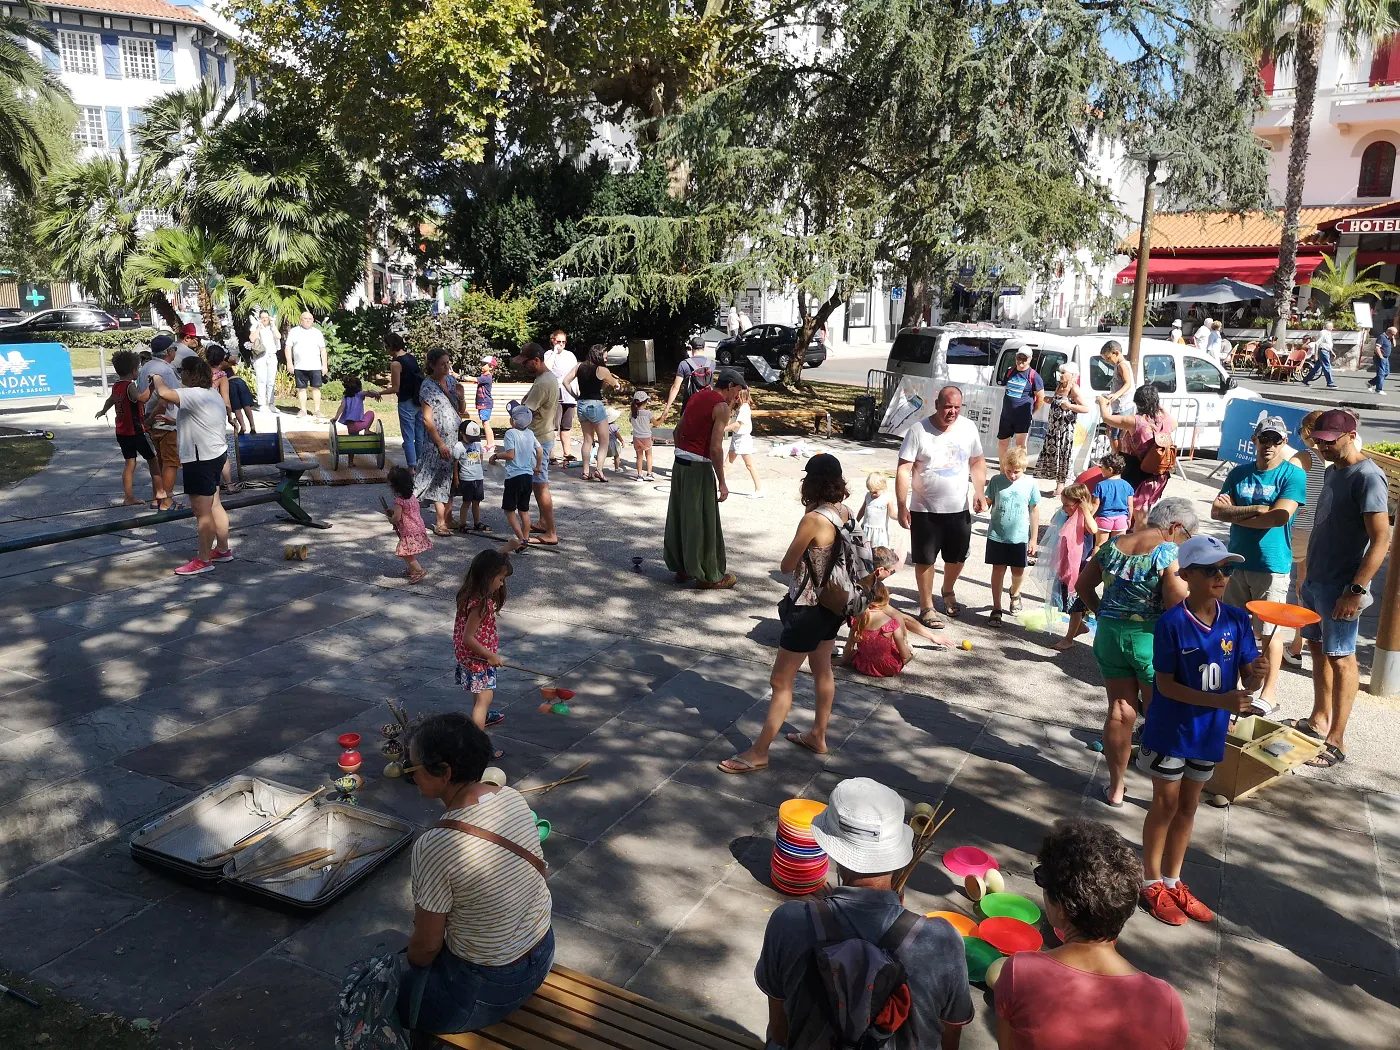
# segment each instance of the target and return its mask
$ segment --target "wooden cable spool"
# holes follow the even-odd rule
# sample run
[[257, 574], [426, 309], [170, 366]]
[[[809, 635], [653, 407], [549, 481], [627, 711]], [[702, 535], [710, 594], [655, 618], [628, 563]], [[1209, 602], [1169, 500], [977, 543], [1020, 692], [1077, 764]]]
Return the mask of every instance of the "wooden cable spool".
[[376, 418], [370, 429], [358, 434], [340, 433], [336, 423], [332, 422], [329, 429], [329, 452], [333, 471], [340, 469], [340, 456], [345, 456], [349, 462], [357, 455], [375, 456], [375, 468], [383, 469], [386, 461], [384, 433], [382, 419]]

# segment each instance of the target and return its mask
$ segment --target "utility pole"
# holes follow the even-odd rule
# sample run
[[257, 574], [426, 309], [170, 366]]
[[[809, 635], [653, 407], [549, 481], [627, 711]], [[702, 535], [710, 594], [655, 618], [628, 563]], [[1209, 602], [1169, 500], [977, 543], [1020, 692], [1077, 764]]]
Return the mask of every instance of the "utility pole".
[[1158, 162], [1166, 155], [1149, 153], [1129, 155], [1135, 159], [1144, 160], [1146, 165], [1139, 241], [1127, 355], [1132, 374], [1138, 376], [1148, 287], [1151, 234], [1155, 213], [1155, 181]]

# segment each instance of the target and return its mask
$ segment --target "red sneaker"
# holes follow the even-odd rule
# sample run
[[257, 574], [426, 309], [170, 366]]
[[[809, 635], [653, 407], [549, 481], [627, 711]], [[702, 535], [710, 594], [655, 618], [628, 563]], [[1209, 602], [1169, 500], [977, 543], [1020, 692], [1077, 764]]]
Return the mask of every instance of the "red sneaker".
[[174, 574], [182, 576], [190, 576], [211, 571], [216, 567], [210, 562], [204, 561], [196, 557], [189, 562], [175, 569]]
[[1141, 895], [1143, 904], [1152, 916], [1162, 922], [1174, 926], [1186, 925], [1187, 917], [1163, 882], [1159, 881], [1142, 888]]
[[222, 562], [234, 560], [234, 554], [231, 548], [223, 551], [215, 550], [212, 552], [211, 559], [212, 562]]
[[1167, 891], [1180, 910], [1189, 918], [1196, 921], [1206, 923], [1214, 921], [1215, 913], [1191, 893], [1184, 881], [1178, 881], [1177, 886]]

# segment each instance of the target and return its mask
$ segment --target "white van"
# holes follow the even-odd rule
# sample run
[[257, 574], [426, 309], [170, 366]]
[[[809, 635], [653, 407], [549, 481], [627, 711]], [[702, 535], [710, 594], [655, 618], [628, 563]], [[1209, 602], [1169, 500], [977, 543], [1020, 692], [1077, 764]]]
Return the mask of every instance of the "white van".
[[[897, 335], [887, 361], [888, 372], [961, 385], [1004, 385], [1019, 346], [1032, 350], [1031, 366], [1040, 374], [1047, 388], [1053, 388], [1056, 370], [1067, 363], [1078, 374], [1081, 391], [1092, 407], [1094, 398], [1111, 390], [1114, 376], [1098, 352], [1112, 338], [1126, 348], [1127, 338], [1100, 334], [1065, 336], [1039, 331], [956, 325], [904, 330]], [[1236, 387], [1235, 381], [1215, 361], [1198, 352], [1192, 344], [1176, 344], [1165, 340], [1143, 339], [1137, 383], [1149, 383], [1158, 389], [1163, 406], [1178, 421], [1177, 443], [1184, 453], [1193, 447], [1199, 450], [1218, 450], [1226, 403], [1236, 398], [1258, 398], [1258, 392]], [[1048, 419], [1048, 408], [1043, 408], [1036, 419]]]

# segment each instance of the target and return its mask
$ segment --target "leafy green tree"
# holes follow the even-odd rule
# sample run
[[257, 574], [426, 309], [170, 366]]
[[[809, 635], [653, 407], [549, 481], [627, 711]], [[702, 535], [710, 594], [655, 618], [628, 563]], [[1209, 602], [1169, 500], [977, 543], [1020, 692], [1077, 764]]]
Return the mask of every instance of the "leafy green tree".
[[1299, 223], [1320, 65], [1328, 26], [1336, 24], [1335, 38], [1344, 57], [1355, 58], [1368, 43], [1377, 42], [1400, 28], [1400, 4], [1394, 0], [1238, 0], [1233, 19], [1259, 54], [1271, 56], [1280, 64], [1292, 64], [1295, 71], [1295, 89], [1278, 270], [1275, 279], [1275, 340], [1285, 340], [1289, 318], [1293, 317]]
[[127, 260], [122, 272], [122, 284], [128, 296], [149, 298], [163, 293], [178, 294], [184, 281], [195, 283], [198, 305], [208, 334], [215, 340], [222, 340], [225, 334], [213, 299], [223, 283], [229, 264], [229, 253], [226, 246], [201, 232], [174, 228], [163, 228], [152, 231], [140, 240], [138, 248]]
[[61, 114], [71, 128], [72, 111], [70, 95], [56, 74], [45, 67], [28, 48], [29, 41], [52, 51], [57, 45], [52, 33], [40, 20], [46, 12], [30, 0], [18, 0], [0, 13], [0, 174], [20, 197], [32, 197], [38, 192], [40, 180], [63, 156], [63, 151], [57, 148], [49, 114]]
[[[125, 268], [137, 250], [145, 229], [142, 214], [152, 197], [154, 174], [149, 161], [133, 161], [124, 154], [101, 154], [58, 170], [47, 178], [35, 233], [58, 274], [75, 281], [105, 305], [123, 302]], [[148, 295], [148, 302], [172, 328], [178, 328], [181, 321], [165, 294], [155, 291]]]

